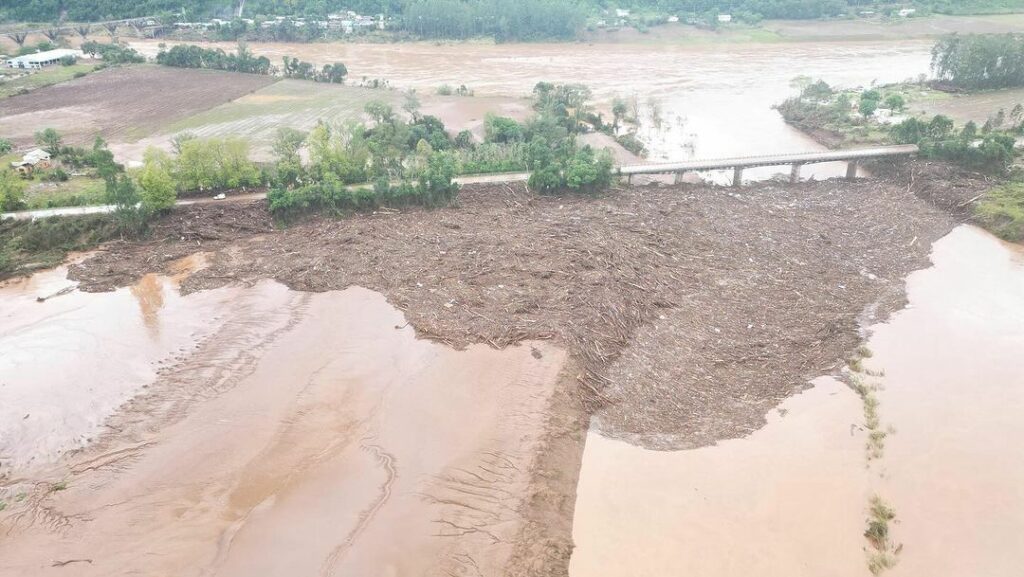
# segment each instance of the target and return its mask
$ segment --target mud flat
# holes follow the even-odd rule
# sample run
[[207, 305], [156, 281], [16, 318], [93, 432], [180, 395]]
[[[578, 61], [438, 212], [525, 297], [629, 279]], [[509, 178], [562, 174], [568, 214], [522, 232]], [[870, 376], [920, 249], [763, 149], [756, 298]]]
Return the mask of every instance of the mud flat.
[[619, 576], [664, 574], [813, 576], [826, 575], [868, 576], [871, 546], [864, 536], [872, 497], [878, 497], [896, 512], [888, 534], [895, 565], [887, 575], [1017, 575], [1024, 560], [1024, 456], [1016, 449], [1024, 439], [1024, 362], [1019, 353], [1024, 345], [1024, 252], [974, 227], [961, 226], [934, 245], [933, 265], [907, 278], [908, 307], [871, 329], [863, 369], [845, 373], [845, 380], [872, 384], [883, 441], [871, 443], [862, 399], [850, 388], [832, 378], [817, 379], [813, 388], [786, 401], [769, 416], [767, 426], [746, 437], [695, 450], [672, 452], [650, 451], [591, 432], [588, 437], [578, 489], [570, 574]]
[[[105, 342], [121, 339], [144, 348], [149, 323], [189, 325], [189, 319], [207, 318], [209, 302], [218, 304], [218, 313], [195, 349], [177, 356], [169, 369], [129, 373], [135, 384], [148, 380], [145, 391], [111, 413], [91, 444], [50, 463], [15, 461], [1, 491], [7, 509], [0, 514], [0, 573], [16, 575], [395, 575], [496, 574], [508, 565], [520, 532], [534, 467], [566, 355], [551, 344], [527, 342], [501, 351], [478, 345], [460, 351], [416, 338], [404, 317], [375, 292], [359, 288], [313, 295], [296, 293], [270, 281], [179, 297], [167, 288], [162, 308], [137, 295], [148, 283], [165, 281], [144, 279], [130, 289], [99, 295], [71, 293], [40, 304], [27, 304], [44, 325], [61, 326], [75, 342], [84, 341], [80, 324], [92, 326], [90, 338]], [[54, 376], [35, 371], [49, 384], [78, 391], [73, 395], [49, 389], [52, 405], [68, 411], [79, 408], [82, 378], [105, 382], [122, 369], [93, 362], [87, 351], [65, 351], [59, 363], [69, 372]], [[14, 419], [15, 443], [39, 433]], [[125, 350], [117, 354], [142, 367], [155, 358]], [[24, 400], [10, 396], [18, 381], [0, 391], [4, 408]], [[98, 308], [98, 317], [79, 321], [73, 312]], [[183, 327], [166, 327], [167, 331], [190, 335]], [[59, 426], [41, 436], [62, 434]]]

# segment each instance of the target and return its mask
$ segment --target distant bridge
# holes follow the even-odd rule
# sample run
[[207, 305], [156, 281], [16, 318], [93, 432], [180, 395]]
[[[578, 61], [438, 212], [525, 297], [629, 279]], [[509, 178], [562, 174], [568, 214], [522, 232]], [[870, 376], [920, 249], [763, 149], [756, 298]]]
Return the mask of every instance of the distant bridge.
[[[919, 150], [917, 145], [899, 145], [860, 149], [741, 157], [621, 166], [613, 169], [613, 173], [630, 181], [634, 175], [655, 174], [675, 174], [677, 184], [684, 173], [733, 169], [733, 186], [740, 186], [743, 170], [747, 168], [788, 165], [792, 166], [791, 181], [797, 181], [802, 165], [832, 162], [848, 162], [847, 179], [855, 178], [858, 161], [881, 158], [907, 156], [917, 154]], [[28, 219], [111, 212], [115, 207], [108, 205], [31, 210], [0, 214], [0, 220], [9, 218]], [[530, 174], [526, 172], [516, 172], [459, 176], [454, 179], [459, 184], [509, 183], [528, 181]], [[267, 197], [265, 193], [233, 195], [221, 201], [208, 198], [178, 200], [177, 205], [185, 205], [260, 199]]]
[[93, 31], [101, 28], [106, 29], [111, 36], [115, 35], [117, 28], [123, 25], [129, 25], [138, 30], [145, 28], [155, 28], [161, 25], [155, 17], [148, 16], [132, 18], [93, 22], [71, 23], [56, 23], [47, 27], [34, 29], [20, 28], [16, 26], [8, 27], [0, 27], [0, 34], [8, 37], [16, 42], [21, 47], [29, 35], [42, 35], [55, 42], [60, 36], [72, 34], [76, 32], [84, 38]]
[[685, 161], [679, 162], [619, 166], [616, 173], [631, 182], [634, 175], [653, 174], [675, 174], [677, 184], [685, 173], [718, 170], [733, 170], [733, 186], [739, 186], [742, 182], [743, 169], [770, 166], [791, 166], [791, 182], [797, 182], [802, 165], [832, 162], [848, 162], [847, 179], [855, 178], [858, 162], [863, 160], [914, 155], [919, 151], [918, 145], [897, 145], [858, 149], [802, 153], [797, 153]]

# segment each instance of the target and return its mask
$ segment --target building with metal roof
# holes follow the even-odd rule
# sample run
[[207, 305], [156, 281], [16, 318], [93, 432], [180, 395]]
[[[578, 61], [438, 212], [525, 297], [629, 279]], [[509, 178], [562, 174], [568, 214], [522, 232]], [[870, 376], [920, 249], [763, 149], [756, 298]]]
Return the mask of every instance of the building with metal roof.
[[25, 55], [12, 58], [5, 60], [5, 66], [9, 68], [32, 69], [36, 69], [59, 63], [63, 58], [67, 57], [82, 58], [84, 55], [82, 51], [71, 49], [55, 49], [48, 51]]

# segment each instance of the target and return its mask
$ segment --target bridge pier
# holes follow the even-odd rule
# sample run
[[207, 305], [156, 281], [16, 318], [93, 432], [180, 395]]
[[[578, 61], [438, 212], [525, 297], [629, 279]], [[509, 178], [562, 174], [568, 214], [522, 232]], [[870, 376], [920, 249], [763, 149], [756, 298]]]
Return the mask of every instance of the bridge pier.
[[793, 163], [790, 176], [790, 183], [796, 183], [799, 181], [802, 164], [798, 163]]
[[685, 173], [686, 172], [680, 171], [674, 173], [673, 183], [677, 185], [682, 184], [683, 180]]
[[857, 178], [858, 163], [855, 161], [850, 161], [847, 166], [846, 179], [849, 180], [853, 180]]
[[735, 166], [733, 172], [733, 176], [732, 187], [738, 187], [742, 185], [743, 167]]

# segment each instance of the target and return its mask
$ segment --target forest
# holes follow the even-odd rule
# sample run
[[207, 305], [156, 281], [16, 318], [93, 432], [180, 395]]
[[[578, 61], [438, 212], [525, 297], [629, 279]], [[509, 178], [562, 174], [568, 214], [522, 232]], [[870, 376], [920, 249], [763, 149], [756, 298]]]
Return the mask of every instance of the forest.
[[941, 38], [932, 49], [932, 68], [937, 78], [958, 88], [971, 90], [1007, 88], [1024, 86], [1024, 35], [1017, 34], [965, 35], [955, 34]]
[[[462, 34], [467, 30], [496, 35], [506, 33], [509, 27], [539, 23], [541, 28], [553, 28], [548, 37], [564, 35], [564, 28], [576, 25], [585, 17], [600, 15], [604, 9], [621, 8], [646, 13], [699, 17], [712, 13], [725, 12], [750, 15], [756, 18], [811, 19], [846, 16], [865, 10], [885, 11], [900, 6], [912, 5], [924, 13], [968, 14], [1024, 11], [1024, 0], [915, 0], [899, 3], [870, 0], [532, 0], [525, 2], [502, 2], [494, 0], [246, 0], [245, 16], [268, 15], [324, 16], [329, 13], [347, 9], [366, 14], [384, 14], [403, 19], [408, 25], [422, 17], [436, 21], [451, 21], [450, 30], [440, 25], [426, 30], [426, 25], [420, 25], [421, 34], [430, 34], [434, 28], [443, 29], [448, 36]], [[5, 0], [0, 7], [0, 21], [53, 22], [63, 19], [69, 21], [97, 21], [174, 13], [187, 20], [209, 17], [229, 17], [236, 13], [238, 0]]]

